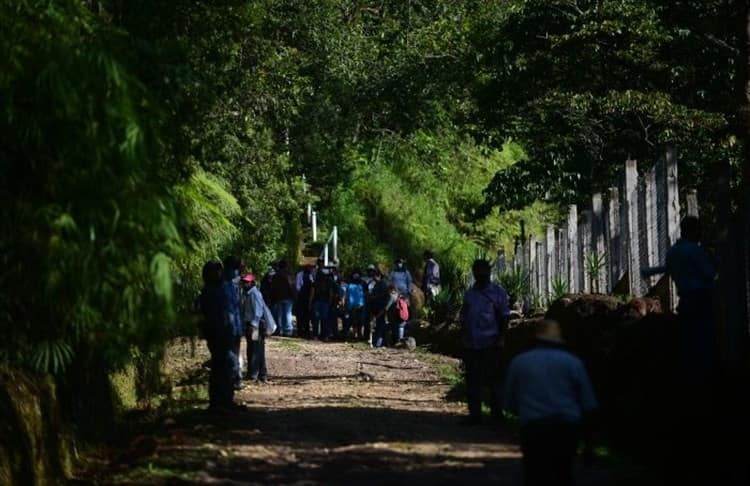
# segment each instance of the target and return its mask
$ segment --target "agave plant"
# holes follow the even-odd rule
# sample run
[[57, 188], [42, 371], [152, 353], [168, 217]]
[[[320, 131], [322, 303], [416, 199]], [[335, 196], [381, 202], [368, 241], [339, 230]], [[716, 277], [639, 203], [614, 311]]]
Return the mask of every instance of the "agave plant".
[[599, 282], [602, 271], [606, 268], [607, 260], [606, 252], [599, 253], [597, 252], [591, 252], [586, 259], [586, 270], [590, 279], [592, 292], [596, 293], [600, 292], [599, 286]]
[[528, 272], [522, 269], [511, 269], [497, 274], [497, 280], [500, 286], [504, 288], [509, 295], [510, 301], [510, 305], [513, 306], [515, 302], [524, 300], [530, 295], [529, 276]]
[[551, 294], [549, 297], [549, 302], [555, 302], [569, 293], [569, 283], [567, 279], [563, 275], [557, 274], [553, 277], [551, 284]]

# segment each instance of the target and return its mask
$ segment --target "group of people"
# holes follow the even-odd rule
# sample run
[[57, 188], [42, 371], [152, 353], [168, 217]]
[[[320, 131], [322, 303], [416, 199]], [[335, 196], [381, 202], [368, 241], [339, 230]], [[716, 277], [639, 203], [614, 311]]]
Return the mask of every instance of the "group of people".
[[[286, 261], [275, 262], [269, 268], [261, 283], [261, 292], [279, 326], [278, 331], [279, 336], [297, 336], [307, 339], [331, 340], [335, 339], [367, 341], [372, 347], [381, 347], [390, 342], [396, 346], [406, 338], [406, 327], [410, 318], [411, 298], [415, 282], [403, 259], [398, 259], [390, 272], [385, 274], [374, 264], [369, 264], [363, 273], [358, 269], [353, 269], [347, 274], [341, 273], [337, 267], [325, 267], [323, 260], [318, 260], [317, 265], [307, 264], [293, 276]], [[424, 253], [425, 267], [422, 288], [428, 301], [440, 292], [440, 267], [429, 250]]]
[[[199, 298], [199, 308], [204, 317], [201, 331], [207, 342], [211, 354], [209, 388], [210, 409], [222, 410], [237, 407], [233, 399], [234, 392], [242, 387], [244, 367], [246, 380], [257, 383], [268, 381], [268, 370], [265, 357], [265, 338], [270, 335], [293, 336], [327, 341], [331, 339], [362, 340], [377, 348], [390, 344], [397, 345], [405, 341], [407, 324], [409, 320], [414, 280], [403, 259], [398, 259], [387, 276], [374, 264], [368, 265], [364, 276], [357, 268], [345, 276], [335, 267], [326, 267], [320, 259], [317, 265], [307, 265], [294, 275], [284, 259], [273, 263], [260, 281], [251, 273], [245, 272], [241, 259], [230, 255], [223, 262], [211, 261], [205, 264], [203, 270], [204, 287]], [[426, 251], [423, 287], [428, 301], [440, 292], [440, 269], [431, 251]], [[242, 364], [241, 347], [243, 335], [247, 341], [246, 368]]]

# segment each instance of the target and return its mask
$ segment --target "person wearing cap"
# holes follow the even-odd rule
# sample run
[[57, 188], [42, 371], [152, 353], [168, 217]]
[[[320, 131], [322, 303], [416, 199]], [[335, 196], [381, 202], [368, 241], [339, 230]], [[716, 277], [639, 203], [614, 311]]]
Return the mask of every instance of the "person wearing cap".
[[479, 259], [474, 262], [472, 268], [475, 284], [465, 293], [461, 314], [464, 354], [463, 358], [467, 388], [469, 415], [466, 425], [479, 425], [482, 419], [481, 406], [483, 389], [487, 388], [490, 392], [489, 403], [494, 420], [502, 421], [500, 397], [501, 374], [500, 361], [503, 333], [510, 315], [509, 299], [505, 290], [491, 281], [491, 265], [487, 260]]
[[267, 382], [267, 369], [265, 355], [265, 346], [266, 324], [264, 318], [266, 305], [262, 295], [257, 286], [255, 276], [247, 273], [242, 280], [244, 288], [243, 313], [243, 319], [245, 324], [247, 344], [247, 380], [254, 382]]
[[426, 250], [423, 255], [425, 263], [422, 288], [427, 302], [430, 303], [434, 300], [434, 297], [438, 295], [440, 291], [440, 269], [439, 265], [434, 258], [434, 253], [430, 250]]
[[209, 394], [209, 410], [220, 411], [233, 406], [233, 377], [234, 357], [231, 351], [231, 345], [233, 330], [226, 316], [227, 301], [223, 286], [223, 268], [221, 263], [217, 261], [210, 261], [204, 265], [202, 273], [204, 284], [199, 299], [199, 306], [204, 318], [201, 327], [202, 335], [206, 339], [210, 355]]
[[[571, 352], [563, 340], [560, 325], [555, 321], [543, 320], [535, 324], [535, 347], [515, 357], [509, 366], [504, 397], [504, 408], [519, 418], [521, 448], [523, 456], [524, 485], [574, 485], [573, 464], [577, 453], [579, 437], [590, 438], [592, 419], [598, 406], [591, 382], [582, 361]], [[584, 452], [591, 454], [591, 442], [587, 440]]]
[[405, 262], [403, 258], [399, 258], [396, 262], [395, 268], [391, 272], [389, 276], [389, 283], [395, 287], [399, 293], [405, 297], [410, 302], [411, 291], [413, 280], [413, 278], [410, 272], [405, 266]]

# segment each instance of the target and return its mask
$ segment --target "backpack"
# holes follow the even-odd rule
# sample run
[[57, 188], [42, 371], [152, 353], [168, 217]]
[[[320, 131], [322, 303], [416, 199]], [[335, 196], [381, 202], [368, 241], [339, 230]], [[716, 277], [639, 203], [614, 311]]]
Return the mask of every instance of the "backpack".
[[361, 284], [353, 283], [346, 287], [346, 300], [347, 308], [350, 309], [359, 308], [363, 306], [365, 301], [364, 296], [364, 290]]
[[409, 310], [408, 303], [406, 299], [403, 295], [399, 294], [396, 303], [396, 307], [398, 314], [399, 319], [403, 322], [409, 320]]

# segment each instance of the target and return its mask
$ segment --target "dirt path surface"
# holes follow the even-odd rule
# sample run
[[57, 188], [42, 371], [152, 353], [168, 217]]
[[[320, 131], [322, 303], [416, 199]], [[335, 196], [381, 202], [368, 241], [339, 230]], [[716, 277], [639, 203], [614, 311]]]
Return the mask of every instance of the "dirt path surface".
[[[441, 380], [440, 368], [455, 367], [455, 360], [435, 355], [390, 349], [370, 349], [358, 344], [325, 343], [279, 338], [268, 342], [268, 360], [271, 383], [245, 386], [235, 397], [249, 409], [218, 417], [204, 412], [205, 402], [198, 401], [194, 408], [165, 421], [148, 457], [121, 460], [120, 470], [99, 482], [126, 484], [509, 484], [520, 484], [520, 452], [507, 435], [489, 426], [467, 427], [460, 425], [466, 405], [445, 399], [451, 387]], [[208, 358], [204, 347], [199, 346], [193, 359], [172, 359], [175, 374], [195, 377], [195, 365]], [[611, 472], [587, 469], [580, 484], [610, 484]], [[189, 355], [187, 344], [172, 349], [171, 356]], [[177, 392], [190, 381], [177, 381]]]

